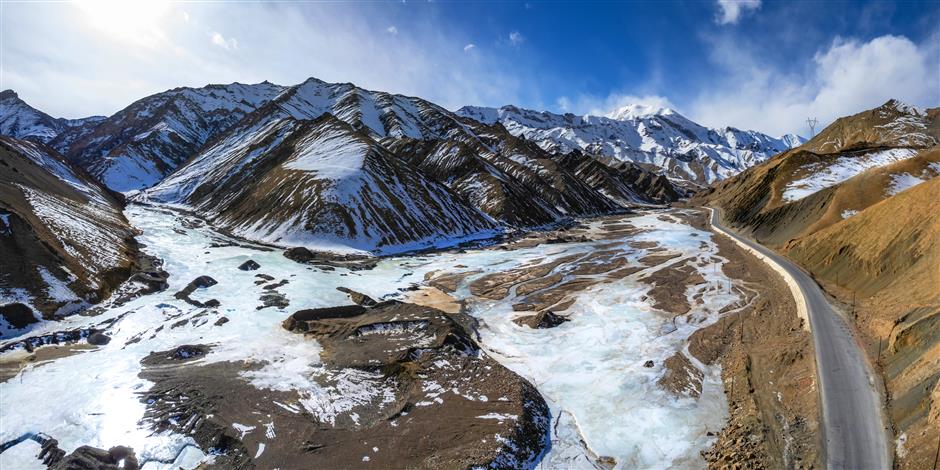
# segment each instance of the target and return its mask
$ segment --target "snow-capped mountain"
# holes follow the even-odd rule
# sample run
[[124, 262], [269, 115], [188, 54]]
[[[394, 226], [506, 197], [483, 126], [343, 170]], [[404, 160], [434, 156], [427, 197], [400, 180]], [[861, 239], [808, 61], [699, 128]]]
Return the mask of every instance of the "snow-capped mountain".
[[95, 124], [105, 119], [102, 115], [79, 119], [54, 118], [32, 107], [21, 99], [13, 90], [5, 90], [0, 93], [0, 134], [22, 139], [35, 140], [43, 143], [47, 143], [66, 130]]
[[[509, 133], [500, 125], [492, 126], [460, 118], [441, 107], [422, 99], [365, 90], [349, 84], [331, 84], [312, 79], [289, 89], [249, 115], [225, 135], [213, 141], [184, 166], [161, 183], [137, 197], [153, 201], [185, 205], [241, 236], [271, 243], [341, 251], [392, 252], [496, 235], [506, 230], [557, 223], [574, 216], [605, 214], [622, 207], [552, 159], [561, 158]], [[653, 202], [657, 200], [636, 189], [636, 202]]]
[[301, 120], [275, 113], [256, 116], [205, 150], [160, 184], [143, 194], [148, 200], [189, 206], [218, 225], [252, 239], [284, 245], [299, 245], [326, 251], [350, 251], [391, 252], [447, 244], [462, 240], [492, 237], [500, 231], [498, 223], [480, 211], [467, 205], [445, 186], [430, 179], [419, 170], [395, 156], [364, 133], [327, 113], [315, 120]]
[[7, 314], [19, 309], [19, 315], [0, 315], [0, 337], [12, 330], [27, 328], [40, 318], [71, 313], [105, 297], [130, 274], [137, 250], [133, 231], [122, 213], [122, 201], [81, 170], [74, 168], [53, 150], [40, 143], [0, 136], [0, 260], [0, 303]]
[[745, 131], [729, 127], [714, 129], [704, 127], [667, 108], [638, 105], [628, 105], [605, 116], [584, 116], [534, 111], [507, 105], [501, 108], [463, 107], [456, 114], [485, 123], [501, 123], [513, 134], [533, 141], [546, 150], [564, 153], [577, 149], [600, 157], [649, 165], [659, 168], [674, 178], [700, 183], [709, 183], [728, 177], [791, 147], [798, 139], [777, 139], [755, 131]]
[[[181, 88], [144, 98], [94, 126], [67, 129], [49, 142], [112, 189], [124, 191], [158, 186], [140, 197], [188, 206], [241, 236], [268, 242], [384, 252], [517, 229], [538, 227], [621, 210], [625, 204], [669, 202], [679, 195], [671, 183], [639, 167], [609, 169], [583, 153], [572, 159], [511, 133], [500, 123], [487, 123], [465, 118], [423, 99], [363, 89], [347, 83], [333, 84], [312, 78], [290, 88], [266, 83], [255, 85], [211, 85], [200, 89]], [[343, 138], [302, 139], [312, 122], [335, 129]], [[311, 170], [299, 173], [285, 157], [292, 154], [304, 154]], [[329, 169], [345, 168], [341, 175], [313, 166], [313, 159], [329, 163]], [[305, 188], [305, 197], [295, 202], [298, 186]], [[308, 142], [297, 148], [296, 141]]]
[[66, 130], [50, 141], [50, 145], [84, 168], [113, 190], [123, 191], [145, 188], [156, 184], [191, 156], [208, 141], [220, 135], [243, 118], [247, 114], [284, 91], [284, 87], [265, 82], [253, 85], [235, 83], [227, 85], [211, 85], [201, 88], [178, 88], [144, 98], [102, 121], [90, 129], [84, 126]]

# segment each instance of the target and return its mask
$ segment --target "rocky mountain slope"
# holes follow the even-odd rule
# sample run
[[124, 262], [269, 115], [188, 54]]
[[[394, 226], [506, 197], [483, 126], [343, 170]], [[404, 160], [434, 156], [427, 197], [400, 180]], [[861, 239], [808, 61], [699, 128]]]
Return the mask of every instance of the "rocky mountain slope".
[[79, 128], [93, 125], [99, 123], [105, 118], [101, 116], [95, 116], [82, 119], [74, 119], [54, 118], [32, 107], [22, 100], [18, 96], [13, 90], [5, 90], [0, 93], [0, 135], [5, 135], [21, 139], [27, 139], [47, 143], [60, 134], [73, 128]]
[[[587, 156], [574, 157], [555, 154], [510, 133], [500, 124], [489, 125], [463, 118], [422, 99], [365, 90], [349, 84], [330, 84], [311, 78], [255, 110], [229, 132], [213, 140], [176, 173], [138, 197], [145, 200], [185, 205], [238, 235], [261, 241], [337, 251], [394, 252], [495, 235], [503, 232], [566, 222], [573, 217], [604, 214], [623, 210], [624, 205], [675, 201], [679, 193], [668, 180], [633, 165], [629, 170], [609, 168]], [[604, 184], [589, 180], [590, 175], [567, 162], [576, 157], [606, 174]]]
[[430, 179], [417, 169], [393, 155], [365, 134], [327, 113], [315, 120], [298, 120], [288, 116], [273, 120], [269, 114], [259, 114], [201, 153], [170, 177], [141, 196], [151, 201], [187, 205], [217, 224], [247, 238], [284, 245], [299, 245], [325, 251], [394, 251], [423, 248], [440, 243], [451, 244], [456, 240], [491, 237], [498, 233], [498, 223], [480, 211], [467, 205], [445, 186]]
[[129, 276], [136, 259], [137, 247], [132, 229], [122, 214], [123, 200], [97, 183], [85, 173], [72, 167], [54, 151], [38, 143], [0, 136], [0, 335], [21, 332], [42, 318], [49, 319], [74, 312], [104, 298]]
[[612, 160], [640, 163], [664, 172], [674, 178], [705, 184], [726, 178], [802, 142], [800, 138], [793, 135], [778, 139], [753, 131], [744, 131], [733, 128], [709, 129], [690, 120], [671, 109], [629, 105], [606, 116], [581, 116], [568, 113], [563, 115], [508, 106], [500, 108], [464, 107], [456, 113], [484, 123], [501, 123], [513, 134], [533, 141], [546, 150], [566, 153], [576, 149]]
[[265, 82], [253, 85], [235, 83], [228, 85], [211, 85], [201, 88], [178, 88], [144, 98], [92, 126], [81, 126], [68, 129], [49, 140], [50, 145], [114, 190], [123, 191], [145, 188], [154, 185], [174, 170], [207, 142], [223, 133], [249, 113], [278, 95], [285, 88]]
[[881, 367], [887, 389], [889, 411], [897, 441], [895, 460], [901, 468], [920, 468], [931, 463], [940, 419], [940, 364], [937, 360], [940, 343], [940, 270], [940, 247], [937, 204], [940, 187], [939, 109], [920, 110], [892, 100], [877, 108], [837, 120], [808, 143], [718, 184], [693, 198], [693, 202], [721, 207], [727, 223], [767, 245], [775, 247], [810, 271], [830, 294], [838, 298], [858, 328], [872, 360]]

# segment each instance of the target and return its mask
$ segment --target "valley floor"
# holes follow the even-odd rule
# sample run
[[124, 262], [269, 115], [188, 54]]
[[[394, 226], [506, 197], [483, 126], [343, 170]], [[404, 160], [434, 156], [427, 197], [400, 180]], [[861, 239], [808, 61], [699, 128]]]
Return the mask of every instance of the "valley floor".
[[[706, 230], [704, 213], [693, 209], [659, 211], [591, 220], [565, 232], [537, 235], [499, 246], [384, 259], [365, 270], [299, 264], [266, 247], [253, 246], [219, 235], [197, 219], [161, 208], [133, 205], [126, 211], [148, 253], [163, 259], [170, 288], [97, 313], [39, 325], [26, 335], [36, 337], [71, 330], [99, 332], [111, 339], [96, 347], [83, 339], [71, 345], [24, 349], [22, 336], [0, 344], [0, 443], [38, 432], [55, 439], [65, 453], [84, 445], [105, 449], [120, 445], [132, 447], [143, 468], [193, 468], [201, 463], [267, 468], [289, 468], [294, 459], [356, 467], [436, 466], [460, 463], [549, 468], [661, 468], [719, 466], [745, 459], [763, 466], [811, 466], [815, 461], [816, 418], [812, 347], [778, 278], [726, 241]], [[41, 468], [38, 443], [28, 439], [0, 453], [2, 468]], [[376, 299], [405, 301], [343, 313], [303, 310], [351, 304], [340, 286]], [[200, 276], [209, 276], [218, 283], [186, 290], [190, 295], [175, 295]], [[451, 313], [443, 316], [412, 304], [425, 304]], [[467, 455], [446, 454], [455, 441]], [[238, 269], [249, 259], [260, 266], [255, 270]], [[387, 363], [389, 350], [407, 354]]]

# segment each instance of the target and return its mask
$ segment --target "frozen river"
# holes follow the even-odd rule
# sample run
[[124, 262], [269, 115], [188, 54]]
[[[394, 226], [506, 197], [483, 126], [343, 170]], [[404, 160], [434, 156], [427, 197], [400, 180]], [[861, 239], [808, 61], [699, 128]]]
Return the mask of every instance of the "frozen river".
[[[57, 323], [44, 323], [28, 335], [96, 325], [108, 319], [117, 319], [107, 332], [113, 339], [105, 346], [44, 363], [33, 363], [0, 386], [0, 441], [5, 442], [32, 431], [52, 435], [67, 452], [83, 444], [103, 448], [119, 445], [133, 446], [145, 468], [193, 468], [208, 457], [188, 437], [171, 433], [155, 434], [139, 425], [146, 406], [138, 395], [153, 385], [139, 377], [141, 359], [153, 352], [196, 343], [215, 345], [204, 362], [243, 361], [265, 364], [244, 377], [257, 387], [300, 391], [311, 414], [344, 407], [344, 398], [321, 388], [309, 378], [318, 371], [320, 349], [316, 341], [286, 331], [280, 323], [295, 310], [349, 304], [348, 296], [335, 288], [344, 286], [379, 299], [402, 298], [402, 289], [422, 283], [427, 272], [470, 273], [452, 295], [467, 300], [468, 313], [479, 320], [480, 341], [487, 353], [534, 384], [549, 403], [553, 421], [552, 448], [538, 465], [544, 468], [587, 467], [599, 456], [612, 457], [620, 468], [696, 468], [705, 466], [699, 454], [725, 422], [727, 411], [718, 368], [696, 364], [705, 374], [700, 398], [676, 397], [657, 385], [664, 360], [685, 347], [689, 334], [718, 319], [718, 311], [738, 300], [717, 265], [724, 262], [709, 234], [661, 212], [638, 215], [628, 221], [642, 232], [622, 239], [541, 245], [511, 250], [482, 249], [383, 259], [374, 269], [325, 271], [287, 260], [280, 250], [268, 251], [224, 243], [226, 239], [208, 228], [183, 223], [185, 216], [166, 210], [132, 204], [125, 212], [132, 223], [144, 232], [139, 238], [146, 251], [164, 260], [164, 269], [170, 273], [169, 290], [136, 299], [95, 317], [74, 316]], [[651, 286], [638, 280], [644, 272], [594, 285], [576, 294], [576, 301], [564, 312], [571, 320], [551, 329], [533, 329], [512, 323], [514, 294], [497, 301], [474, 298], [466, 284], [477, 278], [535, 262], [544, 263], [575, 254], [588, 254], [616, 243], [633, 265], [648, 252], [630, 245], [631, 241], [653, 242], [696, 268], [705, 281], [686, 293], [690, 300], [696, 292], [706, 292], [688, 314], [676, 318], [654, 309], [647, 295]], [[221, 306], [200, 319], [172, 328], [177, 319], [199, 309], [172, 296], [202, 274], [218, 279], [218, 285], [194, 293], [195, 300], [219, 299]], [[255, 283], [258, 272], [289, 281], [277, 289], [291, 302], [288, 308], [256, 310], [263, 288]], [[27, 440], [0, 455], [0, 468], [45, 468], [34, 458], [39, 446]], [[250, 258], [261, 266], [260, 271], [241, 271], [236, 268]], [[222, 328], [203, 328], [223, 315], [230, 321]], [[643, 367], [651, 359], [654, 367]]]

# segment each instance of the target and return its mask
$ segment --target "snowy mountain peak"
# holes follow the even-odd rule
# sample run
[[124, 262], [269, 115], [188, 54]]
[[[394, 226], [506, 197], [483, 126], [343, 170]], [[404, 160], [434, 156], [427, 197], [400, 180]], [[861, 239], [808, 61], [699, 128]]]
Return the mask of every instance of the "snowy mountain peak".
[[633, 120], [642, 118], [646, 118], [658, 115], [671, 115], [678, 114], [672, 109], [667, 107], [643, 104], [630, 104], [621, 107], [607, 114], [606, 117], [616, 120]]
[[805, 138], [793, 133], [782, 135], [781, 139], [790, 149], [795, 148], [800, 146], [809, 140]]

